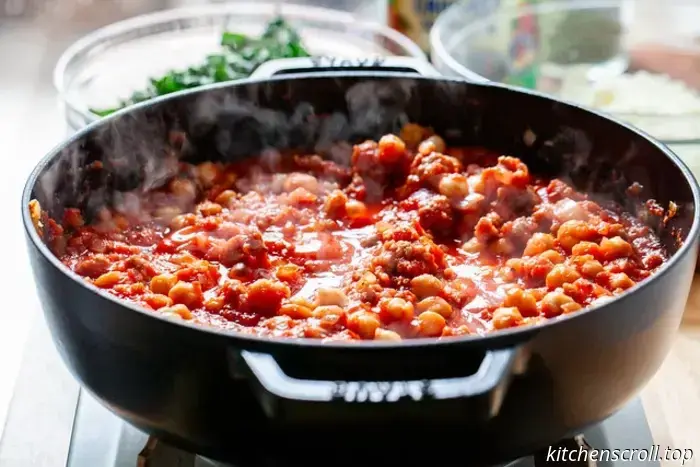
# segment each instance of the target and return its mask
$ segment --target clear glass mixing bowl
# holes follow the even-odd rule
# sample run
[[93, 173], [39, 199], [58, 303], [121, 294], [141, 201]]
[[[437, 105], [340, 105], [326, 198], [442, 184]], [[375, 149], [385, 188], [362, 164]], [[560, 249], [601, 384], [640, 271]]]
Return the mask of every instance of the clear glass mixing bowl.
[[[431, 31], [431, 59], [438, 70], [445, 75], [464, 76], [468, 69], [491, 80], [537, 90], [590, 107], [598, 108], [640, 128], [670, 146], [700, 175], [700, 40], [694, 35], [699, 31], [700, 3], [696, 0], [670, 0], [656, 3], [652, 0], [542, 0], [531, 6], [514, 6], [512, 2], [504, 3], [494, 14], [483, 16], [474, 7], [475, 2], [465, 0], [450, 7], [440, 15]], [[643, 92], [633, 91], [624, 84], [612, 92], [604, 87], [614, 79], [627, 78], [635, 71], [650, 70], [647, 65], [653, 68], [655, 82], [664, 74], [678, 75], [679, 80], [673, 82], [673, 86], [682, 87], [687, 99], [669, 98], [666, 85], [663, 89], [650, 86]], [[697, 64], [693, 72], [690, 63]], [[680, 84], [681, 77], [688, 85]]]
[[421, 49], [405, 36], [380, 24], [360, 22], [350, 13], [315, 7], [281, 3], [235, 2], [177, 9], [139, 16], [104, 27], [82, 38], [63, 53], [54, 70], [54, 80], [68, 127], [74, 131], [99, 118], [89, 108], [109, 108], [125, 97], [147, 85], [149, 78], [163, 74], [172, 69], [182, 69], [201, 62], [209, 54], [220, 51], [219, 41], [223, 30], [253, 35], [262, 33], [267, 23], [279, 14], [299, 32], [306, 47], [312, 54], [351, 58], [393, 55], [426, 58]]

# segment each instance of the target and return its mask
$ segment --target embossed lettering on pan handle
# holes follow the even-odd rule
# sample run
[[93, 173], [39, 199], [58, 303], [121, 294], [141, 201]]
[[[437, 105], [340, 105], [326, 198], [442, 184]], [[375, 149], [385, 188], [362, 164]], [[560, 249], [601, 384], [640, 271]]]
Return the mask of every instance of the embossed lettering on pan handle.
[[346, 58], [327, 56], [317, 56], [313, 57], [295, 58], [273, 60], [262, 64], [252, 73], [251, 78], [257, 79], [266, 78], [283, 74], [300, 74], [335, 71], [384, 71], [408, 73], [431, 77], [440, 77], [439, 73], [428, 61], [410, 57], [390, 56], [384, 57]]
[[[251, 74], [250, 79], [262, 79], [285, 74], [305, 74], [318, 72], [343, 71], [372, 71], [397, 72], [439, 78], [440, 74], [429, 62], [417, 58], [396, 56], [357, 58], [346, 58], [326, 56], [294, 58], [272, 60], [262, 64]], [[464, 80], [475, 83], [489, 83], [486, 78], [470, 71], [465, 70], [462, 74]]]
[[327, 381], [295, 378], [285, 373], [272, 355], [242, 350], [240, 356], [255, 386], [255, 393], [267, 415], [273, 418], [291, 413], [303, 413], [304, 410], [287, 410], [294, 406], [326, 404], [335, 404], [355, 406], [372, 406], [381, 412], [381, 407], [428, 403], [436, 406], [453, 407], [458, 403], [470, 403], [470, 411], [487, 419], [497, 415], [512, 375], [522, 371], [524, 353], [518, 347], [487, 351], [475, 373], [462, 377], [401, 381]]

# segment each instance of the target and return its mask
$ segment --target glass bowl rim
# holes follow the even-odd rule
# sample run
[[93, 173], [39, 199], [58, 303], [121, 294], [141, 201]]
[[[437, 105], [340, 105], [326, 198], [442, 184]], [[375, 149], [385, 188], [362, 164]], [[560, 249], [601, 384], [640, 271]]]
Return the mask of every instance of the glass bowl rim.
[[[176, 30], [178, 22], [194, 22], [223, 15], [260, 16], [280, 14], [291, 19], [311, 20], [330, 25], [346, 25], [357, 31], [373, 32], [389, 40], [400, 47], [407, 56], [428, 60], [422, 49], [408, 37], [393, 29], [378, 23], [357, 20], [352, 13], [313, 6], [280, 3], [248, 1], [222, 4], [213, 4], [174, 8], [136, 16], [101, 27], [83, 36], [72, 44], [62, 53], [53, 69], [53, 85], [60, 101], [71, 112], [76, 113], [88, 121], [99, 119], [85, 104], [71, 97], [69, 91], [70, 84], [66, 77], [71, 66], [84, 55], [99, 49], [103, 45], [107, 46], [121, 37], [139, 30], [160, 25], [174, 24], [172, 31]], [[165, 28], [162, 32], [170, 31]]]
[[[561, 12], [568, 10], [592, 10], [606, 8], [619, 7], [625, 0], [548, 0], [534, 5], [528, 5], [517, 11], [515, 6], [509, 6], [506, 11], [492, 13], [475, 21], [464, 23], [465, 28], [473, 27], [486, 22], [504, 18], [509, 19], [517, 18], [529, 13], [535, 14]], [[450, 6], [439, 15], [429, 33], [430, 38], [431, 54], [438, 58], [448, 68], [459, 76], [469, 75], [474, 73], [455, 59], [447, 50], [446, 44], [443, 40], [443, 34], [447, 32], [446, 24], [454, 20], [458, 12], [467, 7], [467, 3], [459, 1]], [[605, 112], [621, 119], [634, 117], [652, 120], [657, 119], [679, 120], [700, 118], [700, 112], [694, 112], [675, 115], [669, 115], [657, 113]], [[696, 138], [675, 139], [655, 137], [660, 141], [670, 144], [700, 144], [700, 135]], [[678, 2], [688, 2], [688, 0], [672, 0], [671, 3]], [[562, 100], [554, 94], [553, 97]]]

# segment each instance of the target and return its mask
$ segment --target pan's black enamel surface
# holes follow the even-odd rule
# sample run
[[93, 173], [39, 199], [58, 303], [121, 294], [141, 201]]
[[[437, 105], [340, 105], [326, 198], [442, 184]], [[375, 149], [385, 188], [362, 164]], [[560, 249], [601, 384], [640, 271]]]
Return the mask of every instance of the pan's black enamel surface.
[[[279, 458], [297, 465], [328, 464], [330, 449], [335, 465], [380, 462], [411, 464], [423, 453], [432, 452], [434, 465], [472, 465], [502, 461], [541, 448], [611, 415], [640, 390], [662, 363], [678, 327], [689, 292], [698, 250], [698, 186], [688, 171], [670, 151], [644, 135], [600, 115], [543, 97], [499, 86], [382, 71], [309, 74], [230, 84], [161, 99], [124, 111], [87, 128], [57, 148], [34, 171], [25, 189], [22, 207], [31, 261], [47, 321], [62, 357], [78, 380], [118, 415], [143, 430], [210, 457], [255, 464]], [[431, 126], [451, 143], [481, 145], [523, 158], [536, 171], [570, 178], [579, 188], [624, 202], [632, 211], [642, 208], [624, 192], [633, 180], [643, 185], [646, 196], [665, 206], [672, 200], [679, 206], [678, 215], [658, 232], [674, 256], [656, 275], [607, 305], [535, 328], [443, 341], [419, 340], [395, 344], [268, 340], [223, 333], [160, 318], [98, 291], [60, 265], [34, 232], [26, 207], [34, 197], [55, 217], [67, 206], [93, 211], [122, 191], [156, 184], [169, 174], [163, 162], [170, 130], [187, 131], [189, 142], [182, 155], [190, 160], [230, 160], [285, 146], [328, 152], [335, 141], [376, 137], [396, 130], [407, 120]], [[93, 176], [84, 168], [93, 160], [103, 161], [109, 175]]]

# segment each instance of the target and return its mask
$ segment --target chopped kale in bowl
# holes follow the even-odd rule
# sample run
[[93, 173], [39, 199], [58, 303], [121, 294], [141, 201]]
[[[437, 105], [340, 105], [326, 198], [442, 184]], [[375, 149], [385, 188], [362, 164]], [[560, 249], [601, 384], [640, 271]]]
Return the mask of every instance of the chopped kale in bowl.
[[233, 32], [223, 32], [220, 43], [222, 48], [220, 53], [207, 56], [203, 63], [181, 70], [172, 70], [163, 76], [151, 79], [147, 88], [133, 93], [129, 98], [122, 99], [116, 107], [104, 109], [89, 109], [96, 115], [105, 116], [130, 105], [164, 95], [209, 84], [246, 78], [259, 66], [265, 62], [276, 59], [285, 58], [306, 57], [310, 55], [305, 48], [297, 31], [282, 18], [276, 18], [269, 23], [261, 36], [256, 38]]

